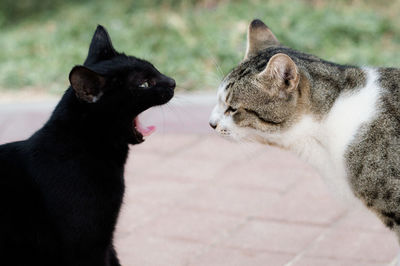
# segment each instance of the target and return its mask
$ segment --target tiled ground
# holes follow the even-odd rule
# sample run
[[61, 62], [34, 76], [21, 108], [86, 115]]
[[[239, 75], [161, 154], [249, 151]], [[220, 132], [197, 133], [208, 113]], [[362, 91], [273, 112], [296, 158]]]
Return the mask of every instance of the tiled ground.
[[[344, 204], [334, 198], [320, 178], [311, 168], [290, 154], [278, 149], [251, 144], [232, 143], [213, 135], [207, 124], [212, 98], [203, 96], [187, 97], [178, 95], [173, 103], [146, 113], [141, 118], [145, 124], [154, 123], [159, 127], [158, 132], [142, 144], [132, 148], [126, 170], [127, 187], [124, 204], [115, 237], [117, 250], [124, 266], [160, 266], [249, 266], [266, 265], [317, 266], [324, 265], [367, 266], [388, 265], [393, 262], [398, 250], [398, 245], [394, 235], [381, 225], [377, 218], [362, 208], [351, 206], [346, 208]], [[54, 103], [25, 103], [21, 104], [0, 104], [0, 142], [12, 141], [28, 136], [45, 121]]]

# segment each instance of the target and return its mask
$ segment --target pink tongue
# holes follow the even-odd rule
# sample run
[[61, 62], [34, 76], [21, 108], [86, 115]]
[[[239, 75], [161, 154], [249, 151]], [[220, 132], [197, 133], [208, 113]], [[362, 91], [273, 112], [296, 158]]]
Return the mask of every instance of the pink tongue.
[[135, 126], [136, 130], [140, 132], [143, 136], [148, 136], [152, 134], [155, 131], [156, 127], [152, 125], [153, 126], [149, 126], [145, 128], [144, 128], [140, 122], [138, 117], [136, 117], [135, 120]]

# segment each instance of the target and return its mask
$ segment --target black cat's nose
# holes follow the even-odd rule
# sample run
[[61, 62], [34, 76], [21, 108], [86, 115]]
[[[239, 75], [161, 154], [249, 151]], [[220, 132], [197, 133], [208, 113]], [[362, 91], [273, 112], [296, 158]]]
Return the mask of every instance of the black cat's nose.
[[163, 86], [168, 87], [166, 88], [174, 89], [176, 87], [176, 83], [174, 79], [167, 77], [165, 77], [162, 82]]
[[176, 83], [174, 79], [164, 75], [163, 74], [159, 82], [159, 85], [165, 88], [171, 89], [175, 89], [176, 85]]
[[214, 130], [217, 126], [217, 124], [214, 124], [214, 123], [210, 121], [209, 124]]
[[176, 83], [174, 79], [170, 78], [169, 80], [168, 78], [167, 85], [168, 87], [174, 89], [176, 87]]

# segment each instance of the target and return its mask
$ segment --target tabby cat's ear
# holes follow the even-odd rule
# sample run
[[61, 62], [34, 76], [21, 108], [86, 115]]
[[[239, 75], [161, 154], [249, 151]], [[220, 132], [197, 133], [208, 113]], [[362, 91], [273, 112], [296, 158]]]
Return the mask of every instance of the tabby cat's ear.
[[293, 61], [288, 55], [282, 53], [278, 53], [271, 57], [266, 67], [263, 71], [258, 74], [262, 79], [268, 82], [268, 87], [274, 90], [273, 93], [278, 92], [282, 97], [286, 94], [291, 92], [296, 89], [299, 83], [300, 77], [297, 66]]
[[84, 63], [85, 66], [96, 63], [103, 60], [107, 60], [110, 59], [118, 54], [114, 48], [113, 47], [110, 36], [109, 35], [104, 27], [100, 25], [98, 25], [96, 30], [92, 38], [91, 43], [89, 49], [88, 55]]
[[75, 66], [71, 71], [69, 77], [70, 83], [77, 97], [82, 100], [89, 103], [94, 103], [98, 101], [102, 95], [104, 86], [106, 82], [105, 78], [93, 71], [84, 66]]
[[250, 24], [248, 29], [247, 38], [247, 47], [245, 57], [244, 59], [247, 59], [255, 55], [260, 51], [271, 46], [276, 46], [280, 45], [279, 41], [267, 26], [259, 19], [254, 19]]

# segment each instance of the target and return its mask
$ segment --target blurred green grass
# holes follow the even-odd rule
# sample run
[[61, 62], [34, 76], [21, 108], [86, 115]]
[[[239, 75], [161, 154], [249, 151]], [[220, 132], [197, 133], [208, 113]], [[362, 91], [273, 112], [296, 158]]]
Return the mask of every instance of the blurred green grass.
[[175, 78], [179, 89], [189, 91], [215, 89], [222, 77], [242, 59], [244, 53], [247, 24], [254, 18], [260, 18], [270, 27], [283, 44], [299, 50], [305, 51], [335, 62], [362, 65], [400, 66], [400, 19], [397, 13], [400, 8], [400, 1], [369, 1], [365, 0], [351, 1], [333, 1], [311, 0], [291, 1], [287, 0], [275, 1], [261, 0], [241, 1], [191, 0], [142, 0], [132, 1], [82, 0], [78, 1], [46, 0], [0, 0], [0, 91], [43, 90], [50, 93], [62, 93], [68, 85], [68, 73], [73, 66], [83, 62], [87, 53], [89, 43], [97, 24], [102, 24], [108, 29], [116, 49], [153, 62], [160, 71]]

